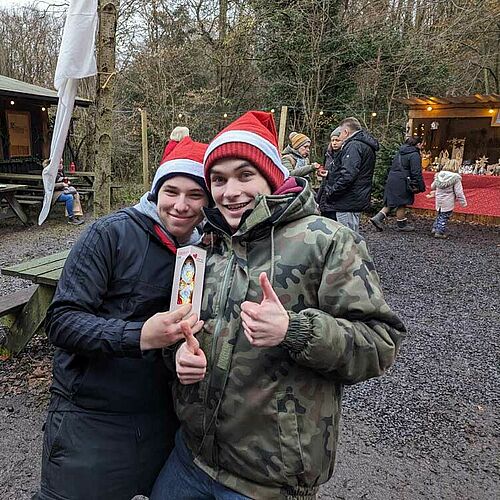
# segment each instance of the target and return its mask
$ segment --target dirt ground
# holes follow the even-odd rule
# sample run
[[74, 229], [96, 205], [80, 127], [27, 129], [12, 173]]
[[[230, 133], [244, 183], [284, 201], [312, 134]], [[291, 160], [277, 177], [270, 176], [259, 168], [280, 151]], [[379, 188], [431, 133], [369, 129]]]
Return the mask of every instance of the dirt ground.
[[[407, 324], [409, 332], [395, 365], [388, 375], [345, 389], [343, 424], [334, 477], [321, 488], [320, 499], [480, 499], [500, 497], [499, 438], [500, 379], [499, 375], [500, 313], [500, 230], [494, 228], [452, 223], [450, 240], [435, 240], [430, 236], [430, 220], [416, 219], [416, 233], [400, 234], [391, 227], [379, 234], [365, 222], [362, 229], [378, 269], [388, 302]], [[42, 428], [47, 400], [52, 350], [45, 338], [35, 338], [19, 357], [1, 362], [0, 371], [0, 499], [28, 500], [35, 492], [39, 481]], [[0, 267], [69, 248], [84, 228], [68, 226], [61, 221], [52, 221], [43, 227], [23, 228], [16, 224], [0, 227]], [[0, 296], [30, 285], [22, 280], [0, 276]]]

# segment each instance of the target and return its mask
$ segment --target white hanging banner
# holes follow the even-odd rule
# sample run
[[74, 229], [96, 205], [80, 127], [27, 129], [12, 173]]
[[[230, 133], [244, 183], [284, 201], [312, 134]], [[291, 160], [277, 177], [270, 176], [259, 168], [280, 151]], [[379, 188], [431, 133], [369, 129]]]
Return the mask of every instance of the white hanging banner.
[[39, 226], [43, 223], [49, 214], [59, 163], [62, 156], [74, 105], [79, 79], [97, 74], [95, 54], [95, 38], [98, 18], [97, 11], [97, 0], [70, 0], [54, 79], [54, 86], [58, 93], [59, 98], [50, 151], [50, 164], [43, 169], [42, 175], [44, 187], [44, 200], [38, 221]]

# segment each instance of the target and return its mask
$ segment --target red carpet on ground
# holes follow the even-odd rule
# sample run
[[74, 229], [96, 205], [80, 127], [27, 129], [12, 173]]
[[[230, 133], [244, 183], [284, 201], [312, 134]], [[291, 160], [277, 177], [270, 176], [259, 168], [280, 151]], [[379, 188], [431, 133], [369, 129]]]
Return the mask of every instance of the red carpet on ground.
[[[454, 211], [461, 213], [483, 215], [500, 217], [500, 177], [496, 176], [462, 175], [462, 183], [467, 201], [468, 205], [464, 208], [457, 204]], [[434, 172], [423, 172], [424, 179], [427, 189], [425, 193], [420, 193], [415, 196], [415, 202], [412, 206], [416, 208], [425, 209], [435, 209], [435, 198], [426, 198], [426, 194], [428, 194], [435, 174]]]

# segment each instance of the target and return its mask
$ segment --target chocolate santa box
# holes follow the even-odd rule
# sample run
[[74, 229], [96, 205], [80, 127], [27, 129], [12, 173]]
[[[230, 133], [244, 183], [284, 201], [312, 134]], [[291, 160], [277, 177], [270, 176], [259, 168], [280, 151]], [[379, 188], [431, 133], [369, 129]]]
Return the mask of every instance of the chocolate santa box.
[[170, 306], [170, 312], [185, 304], [192, 304], [192, 310], [199, 318], [201, 309], [206, 258], [206, 251], [196, 246], [191, 245], [177, 249], [172, 291]]

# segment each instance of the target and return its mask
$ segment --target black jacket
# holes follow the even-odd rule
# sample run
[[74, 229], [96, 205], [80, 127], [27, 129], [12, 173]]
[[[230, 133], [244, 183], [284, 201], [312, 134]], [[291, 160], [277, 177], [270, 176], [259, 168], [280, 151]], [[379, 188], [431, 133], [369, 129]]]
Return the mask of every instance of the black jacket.
[[336, 162], [338, 162], [340, 155], [340, 150], [333, 151], [330, 144], [325, 152], [324, 163], [324, 167], [328, 173], [326, 177], [322, 180], [317, 196], [317, 200], [321, 213], [334, 211], [334, 209], [330, 206], [326, 192], [326, 188], [328, 185], [333, 183], [333, 179], [332, 175], [335, 167]]
[[327, 203], [332, 211], [349, 212], [360, 212], [370, 208], [372, 181], [375, 163], [375, 153], [379, 148], [379, 142], [365, 130], [361, 131], [348, 138], [343, 145], [338, 160], [334, 162], [334, 167], [331, 174], [331, 182], [329, 181], [326, 188]]
[[164, 365], [160, 351], [148, 351], [143, 354], [140, 349], [140, 332], [145, 321], [155, 313], [168, 310], [175, 262], [175, 245], [166, 246], [155, 233], [153, 221], [131, 207], [100, 219], [87, 229], [73, 247], [67, 259], [52, 303], [47, 312], [46, 330], [50, 340], [57, 348], [53, 365], [52, 399], [60, 404], [64, 399], [83, 409], [116, 413], [141, 413], [166, 412], [171, 414], [174, 422], [169, 386], [169, 373]]
[[389, 172], [384, 191], [384, 205], [392, 208], [407, 205], [413, 204], [414, 200], [414, 193], [408, 190], [407, 185], [407, 177], [418, 182], [419, 188], [421, 192], [425, 191], [425, 184], [422, 174], [420, 150], [417, 147], [404, 144], [400, 148], [398, 154], [394, 157], [391, 168]]

